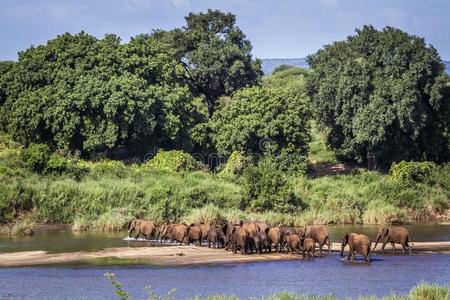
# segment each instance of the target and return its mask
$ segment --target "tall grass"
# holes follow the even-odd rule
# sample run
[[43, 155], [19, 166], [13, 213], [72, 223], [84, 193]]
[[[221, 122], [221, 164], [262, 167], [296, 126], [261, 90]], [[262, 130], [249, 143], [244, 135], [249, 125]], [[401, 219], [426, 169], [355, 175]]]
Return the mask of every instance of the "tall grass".
[[72, 172], [55, 175], [40, 175], [29, 170], [20, 159], [20, 147], [12, 142], [6, 141], [0, 136], [0, 224], [11, 224], [23, 214], [32, 212], [32, 222], [73, 224], [76, 230], [119, 230], [127, 226], [131, 219], [137, 217], [147, 218], [160, 222], [168, 220], [174, 222], [217, 222], [225, 220], [236, 222], [243, 220], [262, 220], [272, 225], [291, 224], [298, 227], [308, 224], [365, 223], [371, 224], [402, 223], [430, 218], [435, 214], [443, 213], [448, 207], [450, 196], [450, 168], [448, 164], [437, 168], [428, 184], [418, 183], [412, 186], [406, 186], [393, 180], [390, 176], [375, 172], [363, 171], [350, 175], [327, 176], [313, 179], [298, 175], [289, 179], [296, 197], [304, 205], [291, 213], [285, 214], [267, 211], [258, 214], [243, 206], [247, 202], [239, 178], [231, 179], [203, 171], [185, 172], [175, 172], [151, 169], [143, 165], [125, 165], [120, 162], [101, 161], [93, 162], [71, 160], [72, 167], [84, 170], [75, 176]]

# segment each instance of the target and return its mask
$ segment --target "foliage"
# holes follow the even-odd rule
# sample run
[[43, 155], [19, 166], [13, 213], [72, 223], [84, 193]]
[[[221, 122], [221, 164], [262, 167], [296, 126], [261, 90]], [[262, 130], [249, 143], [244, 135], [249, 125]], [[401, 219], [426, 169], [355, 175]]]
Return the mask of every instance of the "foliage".
[[246, 166], [249, 164], [249, 158], [245, 156], [242, 152], [237, 151], [233, 151], [229, 157], [224, 167], [220, 172], [219, 175], [226, 176], [232, 176], [241, 175]]
[[432, 300], [433, 299], [446, 300], [450, 300], [450, 288], [447, 286], [443, 286], [435, 284], [423, 283], [421, 283], [410, 291], [409, 297], [413, 300], [426, 299]]
[[393, 177], [393, 179], [399, 182], [407, 184], [412, 184], [416, 182], [429, 182], [431, 174], [435, 171], [436, 165], [432, 162], [412, 162], [400, 161], [402, 162], [392, 164], [389, 174]]
[[266, 211], [285, 212], [292, 212], [303, 204], [295, 196], [293, 189], [284, 172], [280, 171], [272, 160], [268, 159], [264, 159], [259, 162], [257, 166], [250, 166], [246, 168], [242, 176], [243, 182], [244, 203], [242, 203], [241, 208], [249, 207], [252, 211], [261, 212]]
[[46, 168], [51, 156], [51, 151], [49, 147], [45, 144], [38, 144], [32, 143], [29, 147], [22, 152], [22, 159], [28, 166], [32, 170], [38, 172], [43, 172]]
[[313, 71], [308, 77], [308, 90], [316, 108], [319, 122], [329, 128], [327, 143], [336, 151], [338, 156], [361, 163], [370, 163], [371, 167], [388, 168], [392, 162], [403, 160], [426, 160], [440, 162], [449, 159], [450, 105], [448, 97], [443, 64], [436, 50], [431, 46], [427, 46], [424, 39], [406, 33], [398, 29], [387, 27], [380, 31], [371, 26], [366, 26], [356, 31], [356, 35], [349, 37], [345, 40], [328, 45], [313, 55], [308, 57], [308, 62]]
[[310, 163], [338, 163], [334, 152], [329, 149], [325, 142], [326, 138], [326, 133], [320, 130], [315, 122], [313, 122], [311, 128], [311, 140], [308, 146], [309, 146], [308, 159]]
[[122, 300], [131, 300], [131, 298], [127, 292], [123, 289], [122, 284], [118, 281], [113, 273], [105, 273], [104, 275], [110, 283], [114, 286], [115, 290], [115, 294]]
[[75, 35], [67, 33], [59, 36], [44, 45], [30, 48], [20, 53], [18, 62], [1, 79], [0, 90], [6, 95], [6, 99], [0, 108], [0, 125], [16, 140], [24, 144], [35, 143], [47, 143], [53, 148], [68, 150], [74, 153], [78, 151], [85, 155], [95, 152], [109, 153], [110, 150], [126, 149], [129, 155], [141, 154], [152, 147], [171, 147], [175, 144], [187, 148], [191, 147], [189, 133], [193, 120], [191, 112], [191, 95], [187, 86], [178, 79], [183, 68], [176, 60], [170, 46], [159, 42], [150, 37], [142, 35], [132, 38], [130, 42], [121, 44], [120, 39], [113, 35], [106, 35], [103, 39], [99, 39], [82, 32]]
[[225, 95], [230, 95], [241, 88], [258, 83], [259, 79], [262, 74], [260, 60], [252, 60], [251, 52], [252, 47], [250, 42], [236, 24], [236, 17], [232, 14], [210, 9], [204, 13], [190, 13], [186, 18], [186, 24], [183, 28], [174, 30], [170, 32], [155, 32], [155, 36], [163, 40], [169, 40], [177, 51], [179, 59], [186, 69], [185, 77], [195, 95], [203, 97], [208, 109], [209, 117], [214, 113], [219, 97]]
[[178, 150], [171, 150], [169, 151], [159, 150], [155, 157], [148, 161], [145, 165], [147, 167], [159, 170], [177, 171], [175, 172], [183, 171], [187, 171], [200, 170], [204, 168], [201, 163], [197, 161], [189, 154], [185, 152]]
[[46, 171], [50, 173], [56, 173], [60, 174], [66, 171], [68, 167], [68, 165], [67, 161], [65, 157], [59, 154], [55, 153], [51, 154], [46, 166]]
[[297, 68], [294, 66], [285, 64], [281, 64], [272, 71], [272, 75], [277, 73], [280, 72], [293, 68]]
[[[277, 87], [290, 88], [295, 89], [300, 91], [304, 91], [306, 86], [306, 80], [309, 75], [310, 70], [297, 67], [288, 67], [290, 68], [275, 69], [271, 76], [265, 76], [263, 79], [263, 85], [269, 87]], [[282, 64], [279, 68], [283, 66]]]
[[215, 114], [212, 121], [212, 127], [214, 132], [213, 139], [219, 154], [228, 156], [234, 151], [240, 151], [255, 156], [275, 156], [279, 166], [286, 170], [304, 171], [306, 167], [305, 163], [309, 139], [309, 121], [311, 117], [311, 111], [305, 95], [289, 89], [275, 89], [254, 87], [244, 89], [236, 93], [233, 97], [233, 101]]

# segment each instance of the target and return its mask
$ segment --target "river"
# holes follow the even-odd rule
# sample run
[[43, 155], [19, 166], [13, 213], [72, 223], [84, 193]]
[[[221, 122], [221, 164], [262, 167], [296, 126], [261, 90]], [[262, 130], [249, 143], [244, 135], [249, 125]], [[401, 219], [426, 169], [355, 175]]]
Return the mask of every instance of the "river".
[[[359, 261], [353, 264], [343, 261], [338, 254], [333, 254], [311, 260], [284, 261], [185, 267], [155, 267], [138, 260], [103, 260], [55, 266], [0, 268], [0, 299], [114, 299], [114, 289], [103, 275], [107, 272], [113, 272], [134, 299], [147, 298], [146, 286], [151, 286], [161, 296], [175, 288], [174, 299], [220, 294], [235, 295], [242, 298], [253, 296], [260, 297], [284, 290], [318, 295], [331, 294], [341, 297], [355, 297], [359, 295], [373, 295], [380, 296], [389, 295], [394, 292], [401, 294], [407, 293], [411, 288], [421, 282], [431, 282], [441, 284], [450, 284], [450, 254], [432, 254], [418, 253], [411, 255], [374, 255], [372, 264], [367, 265]], [[34, 237], [12, 239], [4, 236], [0, 236], [0, 252], [43, 250], [57, 252], [78, 251], [83, 250], [90, 251], [99, 250], [106, 247], [128, 246], [135, 247], [157, 245], [153, 243], [122, 240], [126, 232], [109, 234], [101, 233], [73, 233], [67, 230], [38, 232]], [[450, 241], [450, 225], [410, 225], [409, 229], [414, 241]], [[346, 231], [364, 232], [372, 237], [376, 232], [376, 226], [329, 226], [333, 241], [337, 241], [342, 233]]]

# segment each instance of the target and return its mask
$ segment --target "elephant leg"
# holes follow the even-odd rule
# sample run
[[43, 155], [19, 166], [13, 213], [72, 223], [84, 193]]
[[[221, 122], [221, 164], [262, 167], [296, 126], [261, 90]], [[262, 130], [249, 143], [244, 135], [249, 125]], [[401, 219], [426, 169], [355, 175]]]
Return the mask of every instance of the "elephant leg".
[[327, 237], [327, 247], [328, 245], [329, 254], [332, 254], [331, 245], [330, 239]]
[[367, 254], [364, 254], [365, 260], [367, 263], [370, 263], [370, 260]]
[[403, 253], [404, 254], [406, 254], [406, 249], [407, 251], [406, 244], [405, 242], [403, 245], [402, 243]]
[[395, 243], [391, 242], [390, 245], [391, 243], [392, 250], [392, 254], [395, 254], [395, 249], [396, 251], [395, 247]]
[[388, 242], [387, 238], [384, 242], [383, 240], [382, 248], [382, 250], [381, 248], [383, 255], [384, 253], [384, 251], [385, 247]]
[[324, 242], [322, 242], [320, 243], [319, 241], [319, 253], [322, 254], [322, 249]]

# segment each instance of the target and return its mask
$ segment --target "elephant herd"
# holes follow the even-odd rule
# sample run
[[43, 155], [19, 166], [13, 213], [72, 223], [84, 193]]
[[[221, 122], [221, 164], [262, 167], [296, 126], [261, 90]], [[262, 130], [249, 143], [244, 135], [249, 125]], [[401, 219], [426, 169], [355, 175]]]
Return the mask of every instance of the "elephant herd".
[[[296, 253], [313, 258], [317, 244], [320, 254], [323, 248], [326, 244], [329, 253], [333, 252], [327, 227], [322, 225], [308, 226], [301, 228], [295, 228], [291, 226], [282, 226], [270, 227], [266, 223], [257, 221], [241, 221], [237, 223], [229, 222], [222, 225], [215, 225], [203, 223], [183, 224], [172, 224], [166, 223], [158, 225], [151, 221], [140, 219], [136, 219], [131, 222], [128, 234], [136, 239], [142, 236], [147, 240], [154, 239], [161, 242], [163, 241], [178, 242], [180, 245], [184, 243], [188, 245], [192, 243], [197, 246], [201, 246], [206, 240], [208, 247], [222, 248], [243, 254], [279, 252]], [[370, 254], [381, 240], [383, 253], [387, 243], [391, 244], [393, 252], [395, 253], [395, 243], [401, 244], [404, 252], [413, 250], [409, 244], [410, 240], [408, 229], [401, 226], [380, 227], [373, 250], [371, 247], [372, 243], [366, 235], [354, 233], [347, 233], [343, 236], [341, 244], [341, 257], [344, 253], [344, 249], [348, 244], [349, 248], [347, 259], [355, 260], [355, 252], [363, 255], [366, 261], [370, 263]]]

